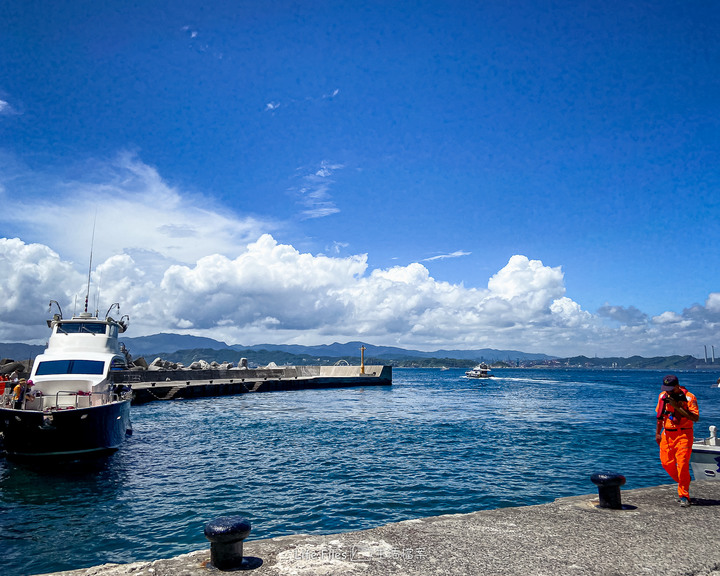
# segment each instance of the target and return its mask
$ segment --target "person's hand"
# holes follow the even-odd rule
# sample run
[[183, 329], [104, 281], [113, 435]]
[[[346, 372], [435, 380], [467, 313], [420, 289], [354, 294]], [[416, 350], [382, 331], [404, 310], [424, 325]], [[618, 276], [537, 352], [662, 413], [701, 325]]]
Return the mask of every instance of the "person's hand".
[[657, 434], [656, 432], [656, 441], [658, 445], [660, 445], [662, 438], [662, 433], [658, 432]]

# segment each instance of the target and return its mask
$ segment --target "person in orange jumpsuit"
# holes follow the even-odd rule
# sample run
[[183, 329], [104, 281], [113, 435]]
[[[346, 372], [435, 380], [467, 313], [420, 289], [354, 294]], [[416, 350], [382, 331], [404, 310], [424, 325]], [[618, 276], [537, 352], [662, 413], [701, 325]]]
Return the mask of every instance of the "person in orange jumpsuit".
[[688, 507], [691, 503], [689, 489], [691, 480], [690, 471], [690, 459], [694, 437], [693, 432], [693, 425], [699, 418], [699, 410], [696, 397], [685, 388], [680, 385], [678, 379], [675, 375], [666, 375], [663, 380], [656, 410], [657, 415], [656, 440], [660, 448], [660, 458], [662, 466], [678, 485], [678, 494], [681, 507]]

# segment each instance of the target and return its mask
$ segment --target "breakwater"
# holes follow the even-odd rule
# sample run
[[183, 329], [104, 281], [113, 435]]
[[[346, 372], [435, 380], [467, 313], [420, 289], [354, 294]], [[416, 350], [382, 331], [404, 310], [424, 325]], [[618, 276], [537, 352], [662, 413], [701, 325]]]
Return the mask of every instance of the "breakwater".
[[140, 404], [157, 400], [166, 400], [224, 396], [260, 392], [310, 390], [364, 386], [383, 386], [392, 384], [392, 366], [293, 366], [276, 368], [212, 370], [156, 370], [124, 372], [115, 375], [115, 382], [131, 384], [134, 392], [133, 403]]

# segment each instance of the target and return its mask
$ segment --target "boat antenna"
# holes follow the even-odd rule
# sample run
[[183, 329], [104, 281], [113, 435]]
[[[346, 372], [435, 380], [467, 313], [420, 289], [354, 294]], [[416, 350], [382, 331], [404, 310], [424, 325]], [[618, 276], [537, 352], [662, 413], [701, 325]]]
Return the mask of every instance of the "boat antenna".
[[86, 314], [88, 311], [88, 305], [90, 286], [92, 268], [92, 264], [94, 241], [95, 230], [97, 215], [97, 208], [94, 219], [91, 242], [90, 259], [88, 275], [87, 289], [86, 293], [84, 311]]
[[96, 318], [99, 314], [99, 304], [100, 298], [99, 300], [101, 285], [101, 279], [102, 278], [98, 277], [97, 285], [97, 289], [95, 299], [95, 316]]

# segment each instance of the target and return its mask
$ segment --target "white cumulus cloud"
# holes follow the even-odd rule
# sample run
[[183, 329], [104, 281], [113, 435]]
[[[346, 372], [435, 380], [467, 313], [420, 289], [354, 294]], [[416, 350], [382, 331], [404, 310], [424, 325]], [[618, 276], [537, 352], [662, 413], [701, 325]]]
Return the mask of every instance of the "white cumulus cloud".
[[[370, 343], [425, 349], [493, 347], [559, 355], [660, 355], [695, 352], [705, 343], [712, 343], [720, 327], [720, 293], [711, 293], [705, 303], [652, 316], [631, 305], [606, 304], [593, 314], [567, 294], [563, 269], [516, 254], [482, 286], [468, 287], [434, 278], [420, 262], [382, 269], [370, 269], [367, 254], [340, 256], [340, 242], [328, 250], [331, 255], [302, 252], [290, 244], [278, 242], [272, 234], [281, 224], [250, 215], [231, 212], [207, 198], [180, 191], [163, 180], [155, 169], [125, 153], [113, 162], [84, 167], [82, 180], [38, 177], [34, 183], [44, 196], [16, 194], [16, 182], [32, 180], [22, 166], [5, 163], [0, 183], [3, 206], [12, 217], [5, 222], [0, 244], [0, 341], [43, 341], [47, 338], [46, 313], [49, 300], [58, 300], [66, 314], [81, 310], [85, 298], [93, 221], [96, 225], [90, 306], [103, 312], [111, 303], [120, 302], [122, 312], [131, 315], [130, 337], [167, 331], [209, 336], [235, 344], [290, 343], [317, 344], [361, 339]], [[344, 166], [325, 161], [302, 177], [302, 189], [295, 190], [307, 212], [317, 216], [338, 211], [330, 195], [333, 177]], [[458, 251], [428, 259], [457, 258], [469, 253]]]
[[[315, 344], [360, 339], [371, 343], [428, 349], [493, 347], [565, 355], [601, 353], [605, 355], [665, 354], [715, 333], [717, 313], [712, 307], [714, 299], [679, 313], [669, 312], [649, 319], [633, 308], [609, 307], [601, 314], [593, 315], [566, 295], [562, 270], [518, 254], [488, 280], [488, 288], [470, 288], [435, 279], [421, 263], [369, 271], [366, 255], [335, 257], [300, 252], [291, 245], [279, 243], [269, 234], [265, 234], [240, 248], [234, 256], [217, 253], [203, 256], [192, 263], [176, 263], [153, 252], [119, 253], [106, 258], [93, 270], [91, 303], [99, 298], [101, 312], [113, 302], [120, 302], [122, 312], [131, 315], [131, 337], [165, 331], [205, 335], [232, 343], [250, 344], [266, 342]], [[0, 304], [0, 341], [29, 341], [45, 339], [44, 315], [49, 299], [57, 299], [66, 311], [84, 297], [86, 278], [49, 247], [6, 238], [0, 240], [0, 286], [6, 296]], [[619, 326], [611, 327], [604, 321], [609, 314]]]
[[51, 299], [56, 299], [68, 305], [72, 303], [76, 294], [81, 293], [83, 284], [83, 276], [75, 271], [70, 263], [62, 261], [58, 254], [46, 246], [38, 244], [26, 244], [19, 239], [0, 238], [0, 341], [23, 341], [42, 337], [43, 330], [38, 331], [43, 325], [47, 317], [45, 312]]

